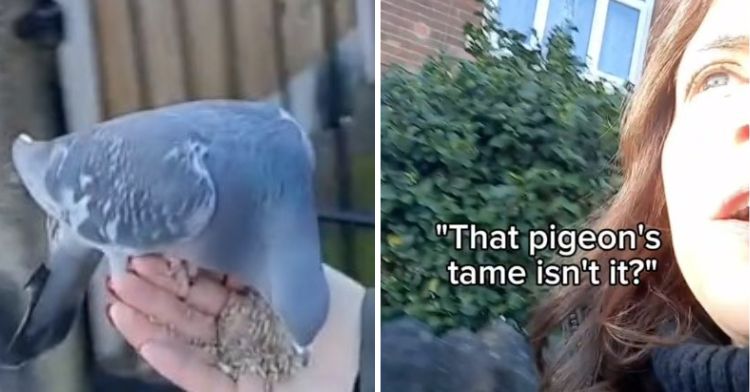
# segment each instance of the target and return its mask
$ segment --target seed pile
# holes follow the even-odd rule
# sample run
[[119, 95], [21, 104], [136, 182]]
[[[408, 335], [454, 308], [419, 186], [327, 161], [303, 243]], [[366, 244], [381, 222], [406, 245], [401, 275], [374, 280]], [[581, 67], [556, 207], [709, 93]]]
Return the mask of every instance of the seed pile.
[[217, 366], [236, 381], [242, 373], [253, 373], [268, 381], [274, 382], [287, 378], [303, 366], [304, 358], [294, 347], [291, 339], [283, 325], [267, 303], [255, 292], [251, 291], [248, 295], [231, 294], [227, 304], [217, 319], [217, 338], [213, 350], [218, 360]]

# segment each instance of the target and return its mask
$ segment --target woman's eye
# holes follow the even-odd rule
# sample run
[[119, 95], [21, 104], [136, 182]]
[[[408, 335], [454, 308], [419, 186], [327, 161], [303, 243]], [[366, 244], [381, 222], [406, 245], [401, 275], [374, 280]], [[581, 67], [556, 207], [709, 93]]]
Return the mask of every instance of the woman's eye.
[[707, 91], [729, 86], [738, 83], [747, 83], [748, 81], [744, 74], [742, 67], [737, 64], [731, 63], [714, 64], [701, 72], [697, 73], [689, 87], [688, 99], [695, 97], [700, 94]]
[[707, 77], [705, 79], [701, 87], [701, 91], [706, 91], [713, 88], [725, 86], [730, 83], [731, 76], [728, 72], [723, 71], [719, 72], [715, 72]]

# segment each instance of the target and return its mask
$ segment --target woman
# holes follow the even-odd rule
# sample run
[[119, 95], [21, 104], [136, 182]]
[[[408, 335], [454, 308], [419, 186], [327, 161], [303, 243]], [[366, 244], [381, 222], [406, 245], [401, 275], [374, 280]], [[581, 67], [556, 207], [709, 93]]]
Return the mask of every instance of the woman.
[[[659, 270], [641, 276], [640, 286], [584, 286], [563, 288], [539, 308], [533, 321], [532, 335], [545, 391], [748, 391], [748, 309], [750, 305], [748, 248], [750, 244], [747, 214], [750, 155], [748, 136], [750, 94], [748, 86], [748, 18], [750, 6], [746, 0], [665, 0], [664, 9], [654, 23], [649, 60], [624, 115], [620, 153], [624, 171], [623, 187], [595, 225], [600, 228], [631, 229], [641, 222], [662, 230], [663, 247], [658, 251], [613, 252], [595, 251], [585, 257], [601, 260], [656, 257]], [[571, 321], [572, 329], [561, 348], [550, 357], [546, 351], [553, 331]]]
[[[216, 335], [216, 318], [226, 304], [230, 295], [241, 295], [242, 288], [230, 280], [202, 270], [194, 279], [186, 295], [180, 292], [180, 284], [166, 260], [138, 258], [131, 260], [129, 271], [124, 277], [112, 280], [108, 283], [111, 296], [107, 312], [112, 323], [135, 349], [156, 371], [181, 388], [188, 391], [243, 392], [264, 391], [264, 384], [259, 378], [249, 375], [242, 375], [236, 383], [212, 364], [214, 359], [199, 349], [188, 344], [184, 338], [204, 338]], [[373, 391], [371, 376], [374, 371], [373, 329], [374, 317], [373, 296], [365, 288], [337, 271], [325, 267], [331, 293], [331, 303], [327, 320], [312, 345], [310, 364], [288, 381], [274, 386], [274, 392], [293, 391]], [[167, 329], [166, 325], [174, 326], [176, 333]]]

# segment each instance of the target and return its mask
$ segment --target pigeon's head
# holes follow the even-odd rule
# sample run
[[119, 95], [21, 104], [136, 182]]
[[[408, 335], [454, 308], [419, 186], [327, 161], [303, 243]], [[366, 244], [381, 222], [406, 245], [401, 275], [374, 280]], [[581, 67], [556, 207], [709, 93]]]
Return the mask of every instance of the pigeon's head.
[[65, 146], [55, 140], [49, 141], [36, 141], [26, 134], [21, 134], [15, 140], [12, 147], [12, 158], [14, 166], [23, 184], [35, 201], [49, 214], [55, 216], [55, 205], [52, 201], [45, 185], [46, 180], [49, 172], [54, 163], [59, 163], [59, 159], [64, 152]]

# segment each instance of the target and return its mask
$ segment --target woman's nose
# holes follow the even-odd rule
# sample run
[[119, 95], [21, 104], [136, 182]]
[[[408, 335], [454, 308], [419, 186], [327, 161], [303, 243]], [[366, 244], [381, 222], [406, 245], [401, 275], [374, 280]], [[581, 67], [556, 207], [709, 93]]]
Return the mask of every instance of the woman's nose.
[[746, 124], [740, 127], [739, 127], [735, 135], [735, 144], [740, 145], [744, 144], [744, 143], [748, 142], [750, 130], [750, 124]]

